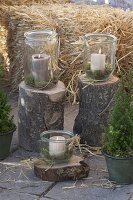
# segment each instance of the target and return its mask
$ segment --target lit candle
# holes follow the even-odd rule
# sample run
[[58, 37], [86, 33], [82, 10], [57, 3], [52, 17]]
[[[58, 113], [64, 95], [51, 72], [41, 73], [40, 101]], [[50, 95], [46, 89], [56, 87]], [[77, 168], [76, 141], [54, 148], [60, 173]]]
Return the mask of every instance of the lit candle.
[[97, 70], [104, 71], [105, 69], [105, 62], [106, 58], [105, 54], [101, 54], [101, 48], [99, 51], [99, 54], [93, 53], [95, 54], [91, 54], [91, 71], [93, 72]]
[[61, 136], [54, 136], [50, 138], [49, 145], [49, 154], [52, 156], [58, 157], [64, 155], [65, 151], [65, 138]]
[[47, 81], [49, 80], [48, 71], [48, 65], [50, 57], [51, 56], [49, 56], [45, 54], [35, 54], [33, 55], [32, 56], [32, 74], [34, 79], [38, 81]]

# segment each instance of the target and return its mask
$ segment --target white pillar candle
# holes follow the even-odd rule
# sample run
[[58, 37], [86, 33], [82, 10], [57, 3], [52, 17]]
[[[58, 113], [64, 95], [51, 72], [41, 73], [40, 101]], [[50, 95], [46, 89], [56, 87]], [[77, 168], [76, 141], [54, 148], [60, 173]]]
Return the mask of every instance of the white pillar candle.
[[50, 138], [49, 145], [49, 153], [51, 156], [55, 156], [56, 157], [64, 155], [65, 151], [65, 138], [62, 136], [54, 136]]
[[50, 57], [51, 56], [49, 56], [45, 54], [35, 54], [33, 55], [32, 56], [32, 72], [33, 78], [37, 81], [47, 81], [49, 80], [48, 73], [48, 65]]
[[93, 72], [97, 70], [104, 71], [105, 69], [105, 61], [106, 57], [105, 54], [99, 54], [101, 53], [98, 54], [94, 53], [96, 54], [91, 54], [91, 71]]

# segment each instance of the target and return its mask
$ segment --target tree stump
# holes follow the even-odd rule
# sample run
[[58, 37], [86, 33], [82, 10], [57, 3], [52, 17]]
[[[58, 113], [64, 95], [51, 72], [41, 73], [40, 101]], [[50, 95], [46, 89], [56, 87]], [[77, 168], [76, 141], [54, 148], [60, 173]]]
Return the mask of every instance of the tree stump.
[[67, 180], [75, 180], [84, 178], [88, 177], [89, 171], [89, 166], [87, 162], [86, 162], [80, 157], [73, 155], [69, 162], [68, 163], [56, 164], [52, 166], [48, 165], [45, 161], [39, 160], [34, 163], [34, 169], [35, 175], [45, 181], [49, 181], [56, 182]]
[[40, 138], [40, 133], [46, 130], [61, 130], [63, 129], [64, 119], [64, 102], [65, 88], [64, 84], [60, 81], [58, 81], [58, 82], [53, 88], [45, 90], [40, 90], [33, 88], [30, 87], [25, 84], [25, 82], [21, 82], [19, 86], [19, 93], [18, 114], [18, 128], [19, 142], [20, 146], [27, 150], [32, 151], [38, 151], [38, 141]]
[[104, 82], [98, 82], [92, 83], [88, 82], [84, 75], [80, 75], [82, 76], [79, 79], [79, 91], [80, 99], [79, 108], [79, 112], [75, 120], [75, 124], [74, 125], [73, 130], [75, 134], [80, 134], [81, 136], [81, 142], [87, 142], [89, 145], [94, 146], [101, 146], [102, 144], [102, 134], [105, 127], [106, 127], [109, 116], [109, 113], [112, 108], [113, 104], [113, 97], [118, 87], [119, 80], [117, 77], [111, 76], [110, 79]]

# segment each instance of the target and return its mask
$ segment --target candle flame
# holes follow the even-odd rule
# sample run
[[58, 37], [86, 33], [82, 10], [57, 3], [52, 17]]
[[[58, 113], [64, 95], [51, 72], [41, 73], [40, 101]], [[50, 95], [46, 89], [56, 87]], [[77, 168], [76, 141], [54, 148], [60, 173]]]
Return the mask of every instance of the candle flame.
[[41, 58], [41, 55], [39, 53], [38, 58]]
[[101, 54], [101, 47], [99, 50], [99, 54]]

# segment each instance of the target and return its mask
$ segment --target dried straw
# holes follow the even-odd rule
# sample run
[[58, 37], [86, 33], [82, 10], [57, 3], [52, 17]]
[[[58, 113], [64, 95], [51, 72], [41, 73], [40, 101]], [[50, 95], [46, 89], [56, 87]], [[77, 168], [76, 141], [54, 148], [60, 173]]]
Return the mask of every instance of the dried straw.
[[30, 5], [35, 3], [44, 4], [59, 3], [59, 4], [62, 3], [69, 3], [69, 0], [0, 0], [0, 4], [3, 4], [11, 6], [18, 5]]
[[69, 101], [75, 103], [76, 101], [78, 89], [77, 88], [77, 81], [78, 77], [81, 73], [83, 66], [82, 54], [82, 50], [81, 45], [76, 45], [76, 43], [80, 43], [79, 38], [87, 33], [92, 32], [96, 32], [111, 33], [115, 35], [118, 40], [117, 51], [117, 66], [119, 70], [126, 70], [132, 66], [133, 58], [133, 12], [124, 12], [123, 10], [111, 8], [106, 6], [91, 6], [83, 5], [67, 4], [61, 5], [54, 4], [42, 6], [43, 5], [22, 6], [20, 7], [16, 6], [12, 7], [2, 6], [1, 11], [2, 15], [5, 16], [6, 20], [5, 26], [8, 31], [8, 36], [7, 40], [9, 57], [10, 57], [10, 65], [12, 81], [12, 87], [14, 88], [18, 87], [18, 84], [22, 78], [23, 67], [24, 43], [24, 39], [23, 35], [25, 31], [33, 29], [49, 29], [56, 30], [60, 36], [61, 44], [61, 48], [59, 62], [59, 66], [61, 69], [61, 75], [60, 79], [65, 83], [67, 90], [67, 96]]
[[9, 83], [10, 76], [9, 75], [9, 63], [8, 54], [6, 42], [7, 32], [6, 28], [1, 23], [0, 26], [0, 72], [2, 72], [2, 81], [0, 76], [0, 88], [3, 87], [7, 86]]

